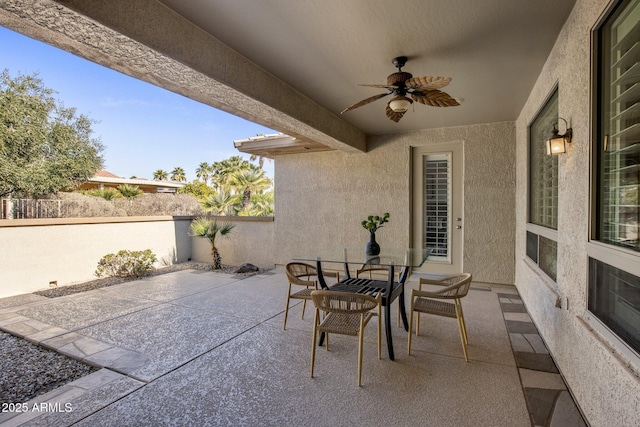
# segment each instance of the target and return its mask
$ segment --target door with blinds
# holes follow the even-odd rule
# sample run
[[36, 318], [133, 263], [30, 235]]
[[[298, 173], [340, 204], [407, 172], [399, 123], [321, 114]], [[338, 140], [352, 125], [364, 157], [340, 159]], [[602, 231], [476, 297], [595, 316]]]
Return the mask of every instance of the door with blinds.
[[428, 273], [449, 274], [463, 272], [463, 238], [464, 232], [462, 211], [463, 189], [463, 146], [461, 142], [454, 142], [422, 147], [413, 147], [412, 152], [413, 197], [412, 202], [412, 247], [432, 248], [431, 255], [419, 271]]

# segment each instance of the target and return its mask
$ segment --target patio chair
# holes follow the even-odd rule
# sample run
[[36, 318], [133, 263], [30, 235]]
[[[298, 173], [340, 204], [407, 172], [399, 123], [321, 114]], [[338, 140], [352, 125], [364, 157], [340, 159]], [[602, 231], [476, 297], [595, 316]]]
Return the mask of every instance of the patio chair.
[[[291, 299], [299, 299], [303, 300], [302, 319], [304, 319], [306, 304], [307, 300], [311, 300], [311, 291], [318, 289], [318, 280], [312, 280], [313, 276], [317, 278], [317, 271], [315, 267], [305, 263], [297, 262], [291, 262], [286, 265], [285, 270], [289, 283], [284, 319], [284, 330], [286, 330], [286, 326], [290, 302]], [[339, 273], [335, 272], [323, 272], [324, 277], [335, 277], [339, 282]], [[302, 290], [292, 293], [292, 285], [305, 287]]]
[[[461, 302], [461, 299], [467, 295], [472, 279], [472, 275], [467, 273], [457, 275], [449, 276], [446, 280], [446, 285], [441, 288], [434, 291], [428, 291], [417, 289], [412, 289], [410, 311], [410, 321], [408, 339], [408, 354], [411, 354], [413, 316], [414, 312], [419, 313], [424, 313], [454, 318], [457, 319], [465, 360], [468, 362], [467, 346], [468, 340]], [[448, 302], [445, 300], [453, 300], [453, 302]], [[437, 284], [444, 285], [445, 283], [439, 283]]]
[[[345, 335], [358, 336], [359, 340], [358, 347], [358, 386], [361, 386], [364, 328], [373, 317], [378, 317], [378, 358], [381, 359], [381, 295], [373, 296], [352, 293], [327, 290], [312, 291], [312, 298], [316, 308], [315, 312], [312, 344], [311, 377], [314, 376], [315, 359], [317, 338], [319, 333], [326, 333], [325, 345], [328, 352], [329, 340], [329, 334], [333, 333]], [[320, 320], [321, 310], [325, 315], [324, 319]]]
[[[458, 276], [457, 274], [450, 275], [442, 274], [427, 274], [419, 277], [419, 285], [418, 289], [422, 292], [422, 285], [430, 285], [447, 286], [451, 285]], [[416, 321], [416, 336], [419, 335], [420, 327], [420, 313], [418, 311]]]

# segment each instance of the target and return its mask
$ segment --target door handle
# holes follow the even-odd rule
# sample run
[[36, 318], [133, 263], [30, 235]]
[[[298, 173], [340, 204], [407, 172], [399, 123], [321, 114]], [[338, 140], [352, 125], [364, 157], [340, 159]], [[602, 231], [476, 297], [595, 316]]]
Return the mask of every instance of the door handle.
[[462, 226], [460, 225], [456, 225], [456, 229], [462, 229]]

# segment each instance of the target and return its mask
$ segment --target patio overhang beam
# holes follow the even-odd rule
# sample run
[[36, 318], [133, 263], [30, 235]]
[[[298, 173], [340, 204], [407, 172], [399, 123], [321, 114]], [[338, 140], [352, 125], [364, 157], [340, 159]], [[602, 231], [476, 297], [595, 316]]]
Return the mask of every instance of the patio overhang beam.
[[321, 144], [329, 148], [354, 153], [366, 151], [366, 135], [361, 131], [255, 64], [156, 0], [113, 1], [61, 0], [3, 0], [0, 4], [0, 25], [14, 30], [110, 68], [300, 139]]

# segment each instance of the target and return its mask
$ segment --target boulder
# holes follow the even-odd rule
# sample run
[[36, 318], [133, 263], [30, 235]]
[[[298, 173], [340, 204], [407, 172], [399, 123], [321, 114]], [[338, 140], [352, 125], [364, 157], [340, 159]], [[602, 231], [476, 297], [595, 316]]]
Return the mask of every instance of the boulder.
[[256, 266], [250, 263], [245, 263], [238, 267], [238, 268], [233, 272], [237, 274], [244, 273], [251, 273], [258, 272], [260, 271], [259, 267]]

